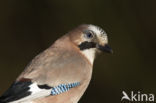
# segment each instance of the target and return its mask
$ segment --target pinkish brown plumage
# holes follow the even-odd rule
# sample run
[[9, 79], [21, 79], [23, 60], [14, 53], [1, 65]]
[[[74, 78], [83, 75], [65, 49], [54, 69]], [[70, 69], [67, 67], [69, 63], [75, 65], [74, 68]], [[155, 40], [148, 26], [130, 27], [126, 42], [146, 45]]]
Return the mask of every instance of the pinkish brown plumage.
[[81, 25], [68, 33], [59, 39], [51, 46], [46, 50], [34, 58], [31, 62], [20, 75], [17, 79], [15, 83], [10, 87], [6, 93], [0, 97], [0, 103], [9, 103], [7, 102], [16, 103], [77, 103], [85, 91], [88, 86], [91, 79], [92, 73], [93, 64], [97, 50], [98, 51], [112, 52], [111, 48], [107, 45], [108, 41], [106, 33], [100, 28], [96, 26], [92, 25]]

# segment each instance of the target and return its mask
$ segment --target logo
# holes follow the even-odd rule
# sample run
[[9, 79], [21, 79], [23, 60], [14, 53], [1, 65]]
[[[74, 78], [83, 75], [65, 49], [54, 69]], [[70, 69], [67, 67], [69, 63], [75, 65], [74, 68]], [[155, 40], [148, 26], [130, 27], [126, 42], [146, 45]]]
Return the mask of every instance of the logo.
[[137, 92], [131, 91], [129, 96], [125, 91], [122, 91], [122, 95], [123, 95], [121, 99], [121, 101], [127, 100], [128, 101], [133, 101], [131, 102], [135, 101], [148, 102], [154, 102], [155, 101], [154, 94], [150, 93], [152, 94], [148, 94], [142, 93], [139, 91]]

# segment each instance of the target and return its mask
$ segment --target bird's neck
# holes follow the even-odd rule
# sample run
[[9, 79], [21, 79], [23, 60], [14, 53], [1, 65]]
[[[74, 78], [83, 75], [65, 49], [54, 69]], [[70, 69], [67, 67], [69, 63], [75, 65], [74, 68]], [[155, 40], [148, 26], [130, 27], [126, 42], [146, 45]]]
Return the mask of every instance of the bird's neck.
[[95, 58], [96, 51], [95, 48], [86, 49], [84, 50], [80, 50], [77, 45], [72, 42], [71, 41], [68, 37], [63, 37], [61, 38], [54, 43], [56, 44], [52, 45], [58, 48], [61, 48], [65, 50], [75, 50], [82, 54], [87, 60], [92, 66]]
[[93, 65], [95, 57], [95, 48], [92, 48], [88, 49], [81, 51], [82, 53], [92, 65]]

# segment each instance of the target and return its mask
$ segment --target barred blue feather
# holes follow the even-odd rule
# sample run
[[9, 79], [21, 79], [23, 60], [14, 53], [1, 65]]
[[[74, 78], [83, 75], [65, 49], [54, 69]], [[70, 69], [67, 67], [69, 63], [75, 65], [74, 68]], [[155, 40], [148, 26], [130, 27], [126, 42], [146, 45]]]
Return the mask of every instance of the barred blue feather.
[[51, 91], [51, 95], [57, 95], [67, 91], [71, 89], [72, 88], [76, 87], [80, 85], [80, 82], [74, 82], [76, 83], [64, 84], [63, 84], [53, 87]]

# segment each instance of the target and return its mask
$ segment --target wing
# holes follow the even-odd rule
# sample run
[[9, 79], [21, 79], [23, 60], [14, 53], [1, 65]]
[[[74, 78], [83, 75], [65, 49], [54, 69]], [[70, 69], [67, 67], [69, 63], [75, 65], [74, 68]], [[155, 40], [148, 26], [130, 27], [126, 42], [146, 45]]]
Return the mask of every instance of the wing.
[[57, 47], [57, 50], [53, 49], [51, 50], [49, 49], [38, 56], [28, 65], [24, 72], [21, 74], [17, 80], [17, 81], [21, 79], [22, 78], [29, 78], [34, 82], [39, 83], [37, 84], [41, 85], [47, 84], [52, 87], [54, 86], [57, 86], [61, 84], [65, 84], [77, 82], [81, 82], [87, 78], [91, 77], [92, 67], [91, 65], [88, 65], [88, 61], [82, 57], [82, 55], [76, 51], [69, 50], [63, 51], [65, 50], [59, 50]]
[[22, 81], [14, 82], [10, 87], [0, 98], [0, 103], [5, 103], [12, 102], [16, 101], [17, 103], [20, 102], [34, 99], [40, 97], [42, 97], [47, 96], [51, 94], [51, 89], [52, 87], [45, 85], [37, 85], [37, 83], [33, 83], [30, 79], [24, 79], [28, 81]]
[[51, 95], [53, 96], [56, 95], [66, 92], [72, 88], [79, 86], [80, 84], [79, 82], [66, 84], [61, 84], [57, 86], [53, 87], [51, 87], [45, 84], [46, 85], [39, 85], [36, 83], [34, 83], [30, 81], [21, 81], [13, 83], [9, 89], [0, 97], [0, 103], [4, 103], [13, 102], [17, 103], [26, 101], [30, 101], [38, 98], [45, 97]]
[[30, 87], [29, 86], [33, 83], [29, 81], [27, 82], [17, 82], [13, 83], [10, 87], [0, 98], [0, 103], [4, 103], [17, 100], [21, 98], [25, 97], [31, 94], [30, 90], [29, 92]]

